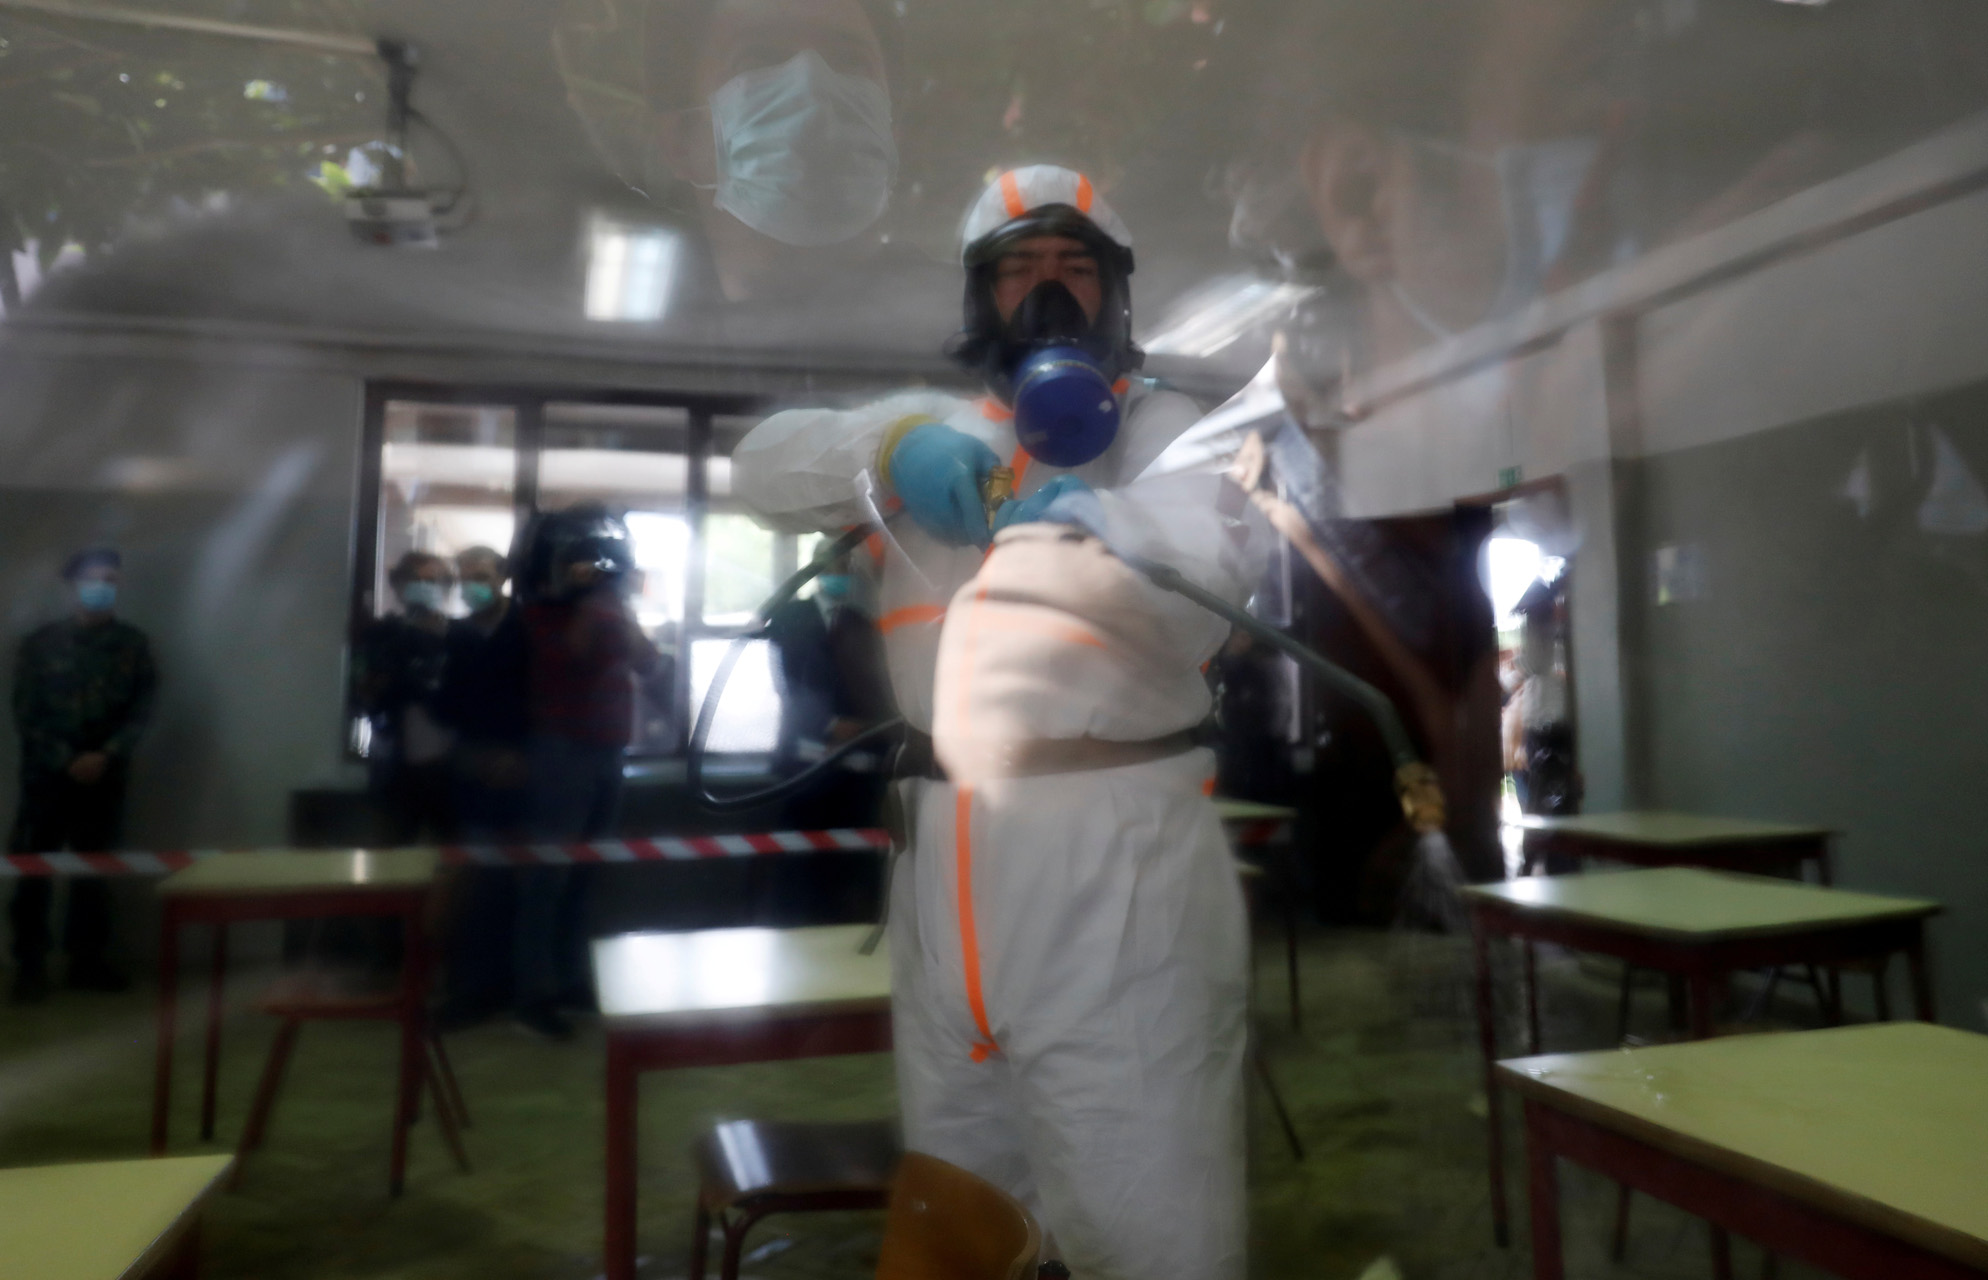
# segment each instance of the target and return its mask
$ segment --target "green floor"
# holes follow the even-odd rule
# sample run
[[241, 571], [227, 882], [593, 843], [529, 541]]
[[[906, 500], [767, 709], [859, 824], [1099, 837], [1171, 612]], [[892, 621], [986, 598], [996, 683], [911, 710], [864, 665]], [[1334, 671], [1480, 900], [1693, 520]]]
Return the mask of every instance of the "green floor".
[[[468, 1136], [474, 1174], [457, 1173], [427, 1121], [414, 1132], [407, 1194], [395, 1202], [385, 1196], [392, 1033], [385, 1025], [317, 1024], [306, 1029], [265, 1148], [250, 1164], [242, 1190], [219, 1196], [207, 1219], [207, 1277], [420, 1277], [585, 1279], [599, 1274], [602, 1126], [600, 1040], [591, 1027], [572, 1045], [548, 1045], [500, 1024], [456, 1034], [450, 1042], [475, 1123]], [[1262, 1044], [1309, 1154], [1295, 1161], [1259, 1091], [1252, 1105], [1252, 1274], [1298, 1280], [1470, 1280], [1531, 1274], [1526, 1250], [1491, 1245], [1481, 1100], [1460, 952], [1448, 939], [1340, 931], [1303, 939], [1304, 1030], [1288, 1027], [1279, 949], [1266, 938], [1261, 954]], [[152, 1038], [150, 991], [115, 998], [62, 993], [42, 1007], [0, 1009], [0, 1166], [140, 1156], [147, 1127]], [[640, 1250], [644, 1277], [683, 1275], [692, 1191], [685, 1151], [692, 1136], [715, 1119], [740, 1116], [835, 1119], [888, 1115], [893, 1107], [889, 1060], [879, 1055], [645, 1076], [641, 1140]], [[1703, 1277], [1711, 1271], [1703, 1226], [1663, 1206], [1638, 1200], [1628, 1263], [1609, 1264], [1603, 1248], [1613, 1188], [1575, 1170], [1562, 1173], [1570, 1276]], [[866, 1277], [874, 1266], [878, 1218], [854, 1214], [772, 1220], [749, 1242], [748, 1276]], [[1614, 987], [1607, 973], [1563, 959], [1545, 964], [1547, 1035], [1552, 1048], [1600, 1047], [1612, 1036]], [[224, 1053], [219, 1134], [237, 1136], [273, 1027], [257, 1014], [231, 1019]], [[173, 1149], [194, 1151], [198, 1038], [182, 1040]], [[1740, 1274], [1756, 1271], [1755, 1250], [1737, 1245]], [[1515, 1163], [1510, 1182], [1523, 1226], [1523, 1186]], [[1658, 1019], [1656, 993], [1644, 994], [1638, 1017]], [[1784, 1264], [1782, 1277], [1814, 1274]]]

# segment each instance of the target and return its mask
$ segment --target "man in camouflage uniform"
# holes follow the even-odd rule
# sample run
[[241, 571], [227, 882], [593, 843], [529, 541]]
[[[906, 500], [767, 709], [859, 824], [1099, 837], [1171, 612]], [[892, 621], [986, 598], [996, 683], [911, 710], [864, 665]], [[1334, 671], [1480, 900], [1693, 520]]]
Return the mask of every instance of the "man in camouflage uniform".
[[[21, 743], [21, 788], [9, 849], [16, 852], [99, 851], [117, 848], [131, 752], [145, 724], [156, 686], [156, 673], [144, 633], [112, 616], [122, 562], [116, 550], [95, 549], [72, 556], [63, 571], [76, 605], [72, 616], [37, 629], [22, 642], [16, 663], [12, 705]], [[129, 983], [104, 957], [110, 934], [110, 887], [99, 877], [79, 877], [71, 883], [64, 939], [69, 959], [68, 984], [94, 990], [120, 990]], [[33, 876], [21, 879], [10, 910], [16, 971], [12, 998], [18, 1003], [36, 1001], [47, 995], [52, 880]]]

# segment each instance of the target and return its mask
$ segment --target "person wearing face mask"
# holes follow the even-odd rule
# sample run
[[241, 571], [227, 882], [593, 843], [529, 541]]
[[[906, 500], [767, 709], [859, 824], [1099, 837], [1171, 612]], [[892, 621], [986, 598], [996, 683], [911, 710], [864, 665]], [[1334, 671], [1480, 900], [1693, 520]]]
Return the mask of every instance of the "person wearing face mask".
[[[453, 813], [459, 838], [467, 844], [506, 844], [529, 839], [529, 761], [528, 654], [521, 612], [507, 591], [509, 559], [489, 546], [474, 546], [455, 556], [460, 593], [469, 615], [449, 623], [447, 663], [437, 703], [438, 714], [456, 737], [452, 755]], [[515, 889], [513, 872], [504, 869], [468, 866], [454, 869], [449, 881], [448, 918], [444, 931], [445, 993], [436, 1021], [447, 1028], [471, 1025], [509, 1006], [512, 997], [511, 960]]]
[[[154, 702], [157, 677], [145, 633], [114, 616], [122, 567], [118, 551], [100, 547], [72, 555], [62, 573], [74, 602], [71, 616], [33, 631], [21, 644], [14, 672], [13, 709], [20, 740], [20, 795], [8, 847], [14, 852], [103, 851], [118, 848], [130, 759]], [[70, 884], [64, 937], [70, 986], [92, 990], [121, 991], [129, 980], [105, 958], [111, 934], [110, 887], [100, 877], [77, 877]], [[10, 912], [15, 966], [12, 997], [18, 1004], [38, 1001], [47, 996], [52, 879], [25, 876], [15, 891]]]
[[[880, 639], [868, 601], [870, 585], [849, 557], [816, 578], [813, 596], [788, 602], [769, 618], [768, 629], [781, 697], [781, 720], [773, 767], [779, 775], [796, 772], [870, 726], [894, 715]], [[825, 782], [789, 801], [782, 823], [793, 830], [874, 827], [881, 798], [881, 758], [875, 753], [856, 752]]]
[[[792, 409], [762, 421], [733, 452], [734, 489], [776, 530], [845, 528], [901, 502], [884, 547], [878, 606], [893, 694], [911, 729], [898, 766], [910, 840], [893, 873], [890, 908], [895, 1052], [906, 1146], [960, 1164], [1029, 1203], [1076, 1274], [1108, 1280], [1241, 1277], [1244, 1259], [1241, 1115], [1247, 932], [1230, 854], [1207, 796], [1215, 764], [1190, 734], [1212, 702], [1197, 665], [1218, 651], [1227, 625], [1150, 585], [1102, 550], [1103, 542], [1177, 566], [1206, 589], [1240, 601], [1259, 580], [1267, 547], [1242, 492], [1217, 475], [1139, 479], [1153, 459], [1201, 416], [1191, 401], [1138, 379], [1130, 316], [1131, 234], [1085, 174], [1038, 164], [1000, 174], [970, 207], [962, 229], [965, 325], [949, 349], [987, 388], [978, 400], [919, 389], [850, 411]], [[971, 747], [996, 719], [1027, 731], [981, 783]], [[1127, 658], [1126, 644], [1148, 658], [1152, 682], [1122, 680], [1123, 667], [1085, 677], [1084, 661]], [[989, 518], [989, 494], [1006, 468], [1016, 496]], [[1040, 641], [1059, 652], [1052, 665], [1033, 668], [1021, 648]], [[1016, 661], [979, 685], [951, 679]], [[1011, 606], [1021, 596], [1062, 591], [1057, 601]], [[1096, 608], [1113, 614], [1095, 629], [1082, 619]], [[983, 604], [1003, 614], [977, 632]], [[984, 574], [1009, 575], [998, 594]]]
[[[663, 202], [672, 189], [687, 189], [695, 206], [716, 293], [729, 303], [804, 298], [829, 276], [848, 282], [847, 269], [870, 264], [883, 242], [882, 222], [896, 179], [898, 159], [892, 96], [897, 54], [895, 14], [879, 0], [656, 0], [589, 11], [560, 25], [554, 44], [577, 107], [603, 153], [630, 185]], [[618, 95], [599, 97], [596, 87], [627, 68], [629, 51], [640, 50], [641, 68]], [[631, 118], [626, 100], [639, 94], [647, 110]]]
[[1576, 762], [1565, 673], [1558, 656], [1558, 636], [1564, 624], [1564, 590], [1561, 583], [1537, 582], [1514, 607], [1523, 620], [1516, 664], [1521, 678], [1505, 711], [1504, 742], [1507, 772], [1513, 777], [1519, 806], [1527, 814], [1562, 816], [1578, 812], [1582, 789]]
[[[529, 676], [527, 705], [530, 729], [529, 825], [539, 841], [592, 841], [615, 834], [623, 783], [624, 755], [635, 731], [635, 686], [659, 670], [663, 656], [641, 626], [629, 601], [639, 579], [630, 535], [623, 518], [599, 505], [585, 504], [538, 515], [519, 536], [519, 580]], [[516, 872], [518, 911], [513, 950], [517, 1024], [546, 1039], [567, 1040], [574, 1031], [557, 1006], [589, 997], [583, 931], [588, 867], [532, 867]]]
[[455, 814], [462, 837], [471, 842], [502, 842], [519, 838], [525, 829], [529, 711], [527, 701], [528, 660], [521, 614], [506, 589], [510, 577], [507, 557], [488, 546], [474, 546], [456, 555], [460, 595], [469, 615], [448, 624], [447, 660], [436, 705], [439, 716], [454, 734]]
[[369, 720], [372, 732], [368, 753], [369, 786], [385, 827], [383, 836], [389, 846], [444, 840], [454, 837], [449, 760], [454, 738], [438, 705], [448, 661], [450, 621], [446, 613], [455, 578], [450, 562], [430, 552], [409, 551], [394, 566], [387, 577], [401, 610], [369, 624], [355, 645], [352, 662], [354, 704]]

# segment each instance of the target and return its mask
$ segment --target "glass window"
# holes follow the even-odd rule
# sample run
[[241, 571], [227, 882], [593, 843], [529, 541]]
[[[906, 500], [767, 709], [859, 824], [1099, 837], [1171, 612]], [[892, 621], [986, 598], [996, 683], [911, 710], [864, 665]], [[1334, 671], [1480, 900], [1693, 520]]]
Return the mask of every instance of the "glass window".
[[[511, 405], [443, 404], [391, 399], [385, 406], [382, 426], [378, 538], [370, 595], [372, 616], [383, 616], [396, 608], [386, 580], [393, 565], [409, 551], [429, 552], [449, 558], [477, 545], [508, 551], [516, 523], [517, 413]], [[461, 612], [460, 602], [452, 602], [452, 611]]]
[[640, 623], [666, 652], [674, 650], [684, 617], [691, 538], [689, 503], [689, 410], [678, 406], [627, 406], [554, 402], [546, 406], [537, 463], [537, 508], [553, 511], [585, 503], [599, 503], [626, 516], [642, 579], [633, 601]]
[[[687, 740], [696, 704], [729, 641], [750, 625], [760, 606], [798, 562], [797, 539], [762, 527], [732, 495], [729, 452], [759, 420], [757, 413], [701, 414], [692, 404], [620, 403], [520, 396], [503, 402], [410, 396], [376, 401], [379, 478], [376, 550], [362, 573], [362, 616], [377, 617], [395, 608], [385, 582], [392, 564], [411, 549], [451, 556], [478, 544], [509, 552], [522, 514], [596, 503], [624, 517], [630, 532], [638, 574], [629, 600], [638, 623], [666, 659], [639, 691], [632, 755], [679, 754]], [[754, 642], [732, 674], [711, 750], [750, 755], [771, 751], [777, 740], [781, 700], [769, 646]], [[354, 750], [365, 755], [363, 720], [355, 720]], [[451, 613], [465, 613], [459, 600], [451, 600]]]
[[[749, 642], [728, 679], [722, 703], [707, 744], [709, 751], [720, 754], [773, 752], [778, 738], [781, 702], [772, 666], [773, 656], [770, 643], [757, 640]], [[692, 647], [689, 700], [693, 715], [702, 700], [731, 640], [713, 638], [696, 641]]]
[[[640, 627], [668, 658], [681, 651], [694, 542], [691, 503], [691, 413], [686, 407], [555, 402], [546, 404], [537, 454], [537, 509], [547, 511], [597, 503], [625, 517], [639, 573], [630, 601]], [[665, 661], [641, 687], [631, 754], [666, 754], [675, 751], [688, 725], [674, 661]]]
[[[733, 495], [730, 452], [758, 420], [758, 416], [718, 415], [711, 420], [711, 451], [706, 474], [710, 508], [704, 523], [704, 589], [701, 631], [708, 637], [694, 645], [689, 705], [694, 713], [732, 635], [749, 625], [763, 603], [793, 568], [794, 538], [765, 529]], [[781, 699], [771, 646], [756, 641], [747, 648], [729, 678], [720, 714], [708, 744], [715, 754], [772, 752], [778, 739]]]
[[707, 626], [744, 626], [778, 584], [778, 536], [742, 512], [713, 512], [705, 521], [706, 573], [703, 619]]

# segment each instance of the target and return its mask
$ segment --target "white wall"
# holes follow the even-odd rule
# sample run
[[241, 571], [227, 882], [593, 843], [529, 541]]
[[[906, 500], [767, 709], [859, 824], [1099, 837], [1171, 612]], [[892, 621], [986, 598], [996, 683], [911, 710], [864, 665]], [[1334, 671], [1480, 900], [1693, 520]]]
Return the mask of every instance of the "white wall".
[[[58, 568], [71, 550], [103, 541], [127, 556], [121, 613], [150, 634], [164, 679], [158, 715], [135, 763], [126, 842], [133, 848], [244, 847], [282, 843], [288, 793], [301, 784], [359, 780], [341, 756], [343, 664], [359, 484], [364, 389], [368, 380], [665, 391], [836, 393], [904, 376], [855, 363], [781, 367], [666, 363], [639, 339], [595, 343], [282, 331], [274, 326], [37, 323], [30, 317], [0, 329], [0, 627], [5, 643], [64, 609]], [[0, 761], [9, 815], [17, 748], [10, 708], [0, 708]]]
[[[229, 361], [37, 351], [12, 343], [0, 351], [0, 608], [11, 636], [62, 612], [58, 569], [69, 550], [109, 542], [127, 555], [122, 615], [149, 633], [164, 678], [155, 723], [135, 762], [126, 839], [137, 848], [280, 843], [288, 790], [335, 770], [362, 387], [357, 378], [321, 370], [246, 368]], [[0, 758], [11, 776], [17, 744], [8, 710]]]
[[[1348, 509], [1368, 516], [1423, 510], [1499, 489], [1502, 470], [1565, 478], [1580, 544], [1573, 558], [1572, 624], [1580, 750], [1591, 808], [1666, 807], [1823, 823], [1838, 829], [1844, 883], [1938, 898], [1950, 911], [1936, 930], [1937, 975], [1947, 1018], [1981, 1027], [1988, 996], [1988, 864], [1979, 855], [1988, 797], [1958, 780], [1978, 765], [1976, 709], [1988, 701], [1977, 616], [1988, 613], [1988, 529], [1914, 519], [1944, 448], [1950, 487], [1987, 484], [1988, 282], [1988, 121], [1975, 120], [1880, 162], [1373, 374], [1347, 396], [1381, 408], [1342, 436]], [[1652, 599], [1657, 552], [1684, 545], [1706, 566], [1700, 597], [1661, 607]], [[1846, 479], [1868, 458], [1878, 470], [1863, 511], [1846, 494]]]

